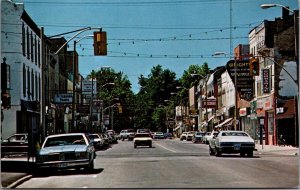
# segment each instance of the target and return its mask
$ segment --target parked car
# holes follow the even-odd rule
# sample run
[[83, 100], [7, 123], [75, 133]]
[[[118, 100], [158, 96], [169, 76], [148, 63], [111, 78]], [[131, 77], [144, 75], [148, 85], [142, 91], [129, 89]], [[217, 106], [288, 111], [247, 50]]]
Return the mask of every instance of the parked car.
[[165, 138], [163, 132], [154, 132], [153, 138], [156, 139], [164, 139]]
[[252, 157], [253, 156], [253, 152], [255, 148], [255, 144], [254, 139], [251, 138], [249, 134], [243, 131], [221, 131], [217, 136], [212, 138], [209, 142], [209, 151], [210, 155], [222, 156], [220, 155], [223, 153], [227, 153], [231, 154], [234, 153], [240, 153], [241, 156], [245, 156], [246, 153], [248, 157]]
[[203, 142], [203, 140], [204, 132], [195, 132], [194, 136], [193, 134], [192, 142], [194, 143]]
[[149, 146], [151, 149], [152, 145], [152, 139], [150, 134], [148, 133], [136, 133], [134, 139], [133, 138], [134, 144], [134, 148], [136, 148], [138, 146]]
[[190, 131], [187, 133], [186, 140], [188, 141], [192, 141], [193, 137], [195, 133], [195, 131]]
[[92, 141], [95, 148], [96, 149], [100, 149], [104, 148], [104, 141], [103, 137], [102, 137], [98, 134], [88, 134], [89, 139]]
[[172, 139], [173, 138], [173, 134], [171, 133], [164, 133], [164, 137], [167, 139]]
[[182, 140], [186, 140], [187, 138], [187, 136], [188, 132], [183, 132], [180, 137], [181, 142]]
[[107, 130], [106, 133], [110, 135], [112, 139], [112, 143], [117, 143], [118, 138], [114, 130]]
[[120, 133], [120, 138], [123, 140], [128, 139], [129, 140], [133, 140], [133, 139], [135, 135], [135, 130], [133, 129], [125, 129], [127, 130], [122, 130]]
[[94, 170], [94, 160], [96, 156], [95, 151], [93, 144], [89, 139], [85, 133], [68, 133], [66, 134], [61, 134], [48, 136], [44, 141], [40, 150], [37, 155], [36, 162], [39, 169], [57, 169], [78, 168], [84, 168], [87, 170]]
[[28, 134], [26, 133], [18, 133], [20, 134], [16, 134], [12, 135], [6, 139], [4, 139], [1, 143], [1, 155], [5, 155], [22, 154], [26, 154], [28, 151]]
[[203, 137], [203, 141], [205, 144], [209, 144], [209, 142], [212, 138], [212, 137], [217, 135], [219, 133], [217, 131], [213, 131], [211, 132], [206, 132], [205, 136]]

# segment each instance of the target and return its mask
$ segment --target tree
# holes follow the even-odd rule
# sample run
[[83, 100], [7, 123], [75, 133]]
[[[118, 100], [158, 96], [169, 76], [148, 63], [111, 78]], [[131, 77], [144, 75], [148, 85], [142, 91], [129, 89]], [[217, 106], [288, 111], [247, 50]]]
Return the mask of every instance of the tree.
[[163, 112], [159, 106], [165, 104], [165, 100], [171, 99], [171, 92], [174, 92], [179, 83], [176, 79], [176, 74], [168, 69], [164, 70], [161, 65], [157, 65], [151, 69], [151, 73], [146, 77], [141, 75], [139, 78], [139, 82], [141, 89], [136, 96], [135, 100], [135, 119], [136, 127], [143, 128], [148, 128], [153, 131], [156, 131], [164, 126], [164, 122], [163, 118], [165, 117], [165, 112]]

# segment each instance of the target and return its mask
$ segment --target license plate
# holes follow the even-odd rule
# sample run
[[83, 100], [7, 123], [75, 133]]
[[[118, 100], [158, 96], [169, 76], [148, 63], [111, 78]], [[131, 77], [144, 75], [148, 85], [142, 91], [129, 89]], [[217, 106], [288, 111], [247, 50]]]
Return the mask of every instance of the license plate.
[[56, 165], [58, 166], [56, 167], [62, 168], [63, 167], [67, 167], [67, 163], [60, 163]]
[[235, 144], [234, 146], [234, 150], [240, 150], [241, 145], [239, 144]]

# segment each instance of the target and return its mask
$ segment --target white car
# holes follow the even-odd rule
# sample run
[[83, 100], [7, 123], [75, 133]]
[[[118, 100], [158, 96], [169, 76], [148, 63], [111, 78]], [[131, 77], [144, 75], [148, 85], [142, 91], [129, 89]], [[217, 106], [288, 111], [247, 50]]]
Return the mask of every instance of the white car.
[[203, 138], [203, 142], [206, 144], [209, 144], [209, 142], [213, 137], [214, 136], [215, 136], [219, 133], [217, 131], [213, 131], [211, 132], [206, 132], [206, 133]]
[[138, 146], [149, 146], [151, 149], [152, 145], [152, 138], [150, 134], [151, 133], [136, 133], [134, 138], [133, 140], [134, 144], [134, 148], [136, 148]]
[[164, 132], [155, 132], [153, 136], [154, 139], [164, 139], [165, 137], [163, 133]]
[[222, 153], [226, 153], [230, 154], [235, 153], [240, 153], [241, 156], [245, 156], [246, 153], [248, 157], [252, 157], [253, 156], [253, 152], [255, 148], [255, 143], [253, 139], [251, 138], [249, 134], [243, 131], [222, 131], [220, 132], [219, 132], [218, 136], [212, 138], [209, 142], [209, 151], [210, 155], [222, 156], [221, 155]]
[[187, 133], [186, 140], [188, 141], [192, 141], [193, 137], [195, 133], [195, 131], [190, 131]]
[[181, 142], [182, 140], [186, 140], [187, 138], [187, 136], [188, 132], [183, 132], [180, 137]]

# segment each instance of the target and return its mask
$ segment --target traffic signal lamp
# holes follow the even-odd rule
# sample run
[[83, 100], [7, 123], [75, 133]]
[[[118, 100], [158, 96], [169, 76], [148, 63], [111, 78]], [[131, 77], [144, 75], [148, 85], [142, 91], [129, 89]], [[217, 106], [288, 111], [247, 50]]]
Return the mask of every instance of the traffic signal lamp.
[[8, 93], [3, 93], [2, 91], [1, 96], [1, 107], [3, 107], [5, 109], [9, 109], [11, 106], [11, 98]]
[[258, 59], [254, 58], [251, 58], [249, 62], [250, 74], [250, 76], [258, 76], [259, 74], [259, 63]]
[[120, 103], [118, 103], [118, 111], [119, 113], [123, 113], [122, 107]]
[[107, 43], [106, 32], [99, 31], [101, 32], [94, 32], [94, 55], [97, 56], [97, 55], [99, 56], [103, 56], [107, 55]]

